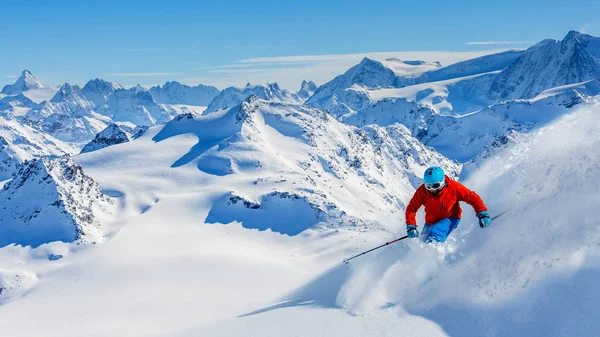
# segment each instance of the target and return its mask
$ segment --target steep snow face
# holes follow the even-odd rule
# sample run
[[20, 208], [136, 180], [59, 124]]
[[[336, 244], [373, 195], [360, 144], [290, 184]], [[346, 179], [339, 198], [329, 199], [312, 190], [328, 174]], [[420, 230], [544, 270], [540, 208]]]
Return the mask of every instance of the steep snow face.
[[53, 159], [47, 158], [30, 160], [24, 163], [10, 182], [6, 184], [0, 192], [0, 199], [3, 206], [0, 210], [0, 246], [5, 246], [12, 243], [35, 246], [55, 241], [74, 242], [97, 242], [103, 240], [106, 231], [100, 224], [108, 219], [114, 202], [101, 192], [99, 186], [90, 178], [84, 174], [82, 168], [74, 163], [68, 156]]
[[111, 118], [116, 122], [130, 122], [136, 125], [149, 126], [169, 121], [177, 114], [174, 110], [162, 105], [156, 103], [148, 91], [140, 86], [129, 89], [121, 89], [115, 90], [108, 100], [106, 108], [98, 110], [98, 112]]
[[108, 127], [97, 134], [95, 138], [83, 147], [80, 153], [85, 153], [95, 151], [110, 146], [127, 142], [140, 137], [149, 128], [144, 126], [136, 126], [135, 128], [131, 128], [125, 125], [120, 125], [113, 123], [108, 126]]
[[175, 81], [170, 81], [161, 86], [152, 87], [149, 91], [156, 102], [160, 104], [181, 104], [199, 106], [208, 106], [213, 99], [219, 94], [219, 90], [212, 86], [208, 86], [200, 84], [194, 87], [182, 84]]
[[576, 32], [571, 30], [562, 41], [543, 41], [528, 50], [511, 65], [500, 74], [492, 84], [488, 95], [495, 99], [531, 99], [546, 89], [590, 80], [600, 77], [600, 38]]
[[597, 118], [600, 107], [596, 105], [583, 108], [530, 135], [521, 135], [518, 142], [501, 152], [473, 174], [466, 184], [481, 194], [493, 215], [507, 209], [511, 210], [493, 222], [491, 227], [481, 230], [475, 223], [474, 215], [468, 213], [447, 243], [437, 246], [424, 246], [414, 241], [384, 250], [353, 264], [352, 275], [337, 295], [339, 305], [355, 313], [367, 313], [371, 316], [380, 313], [380, 307], [390, 302], [400, 312], [421, 315], [436, 322], [449, 336], [516, 335], [541, 334], [545, 336], [595, 335], [600, 326], [595, 320], [582, 324], [581, 316], [597, 307], [600, 290], [597, 280], [600, 273], [600, 222], [594, 217], [600, 198], [598, 191], [600, 184], [595, 178], [600, 174], [600, 142]]
[[66, 153], [72, 153], [75, 151], [72, 147], [49, 135], [43, 133], [13, 118], [6, 119], [0, 115], [0, 181], [8, 179], [14, 174], [19, 166], [23, 161], [49, 155], [62, 155]]
[[231, 87], [227, 88], [220, 92], [212, 101], [204, 112], [205, 114], [232, 107], [241, 103], [251, 96], [253, 95], [265, 100], [284, 103], [301, 103], [302, 99], [297, 94], [286, 89], [281, 89], [277, 83], [269, 83], [262, 85], [252, 85], [248, 84], [245, 88]]
[[110, 82], [97, 78], [92, 80], [88, 81], [81, 91], [84, 97], [88, 100], [93, 104], [95, 108], [100, 109], [104, 107], [107, 102], [109, 97], [114, 91], [120, 89], [124, 89], [121, 85]]
[[311, 97], [314, 93], [318, 89], [316, 85], [313, 81], [308, 81], [308, 83], [305, 79], [301, 84], [300, 90], [299, 90], [297, 94], [302, 100], [306, 100]]
[[24, 70], [21, 75], [14, 84], [10, 85], [6, 85], [2, 90], [2, 94], [11, 95], [16, 95], [28, 90], [41, 89], [45, 86], [35, 78], [30, 71]]

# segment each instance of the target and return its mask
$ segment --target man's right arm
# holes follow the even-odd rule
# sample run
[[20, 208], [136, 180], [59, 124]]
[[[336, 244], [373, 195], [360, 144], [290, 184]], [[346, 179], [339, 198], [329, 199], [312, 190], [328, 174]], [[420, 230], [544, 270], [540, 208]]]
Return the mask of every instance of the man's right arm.
[[405, 216], [407, 226], [408, 225], [413, 225], [417, 226], [416, 218], [416, 214], [419, 209], [424, 203], [422, 195], [421, 186], [417, 190], [410, 201], [406, 209]]

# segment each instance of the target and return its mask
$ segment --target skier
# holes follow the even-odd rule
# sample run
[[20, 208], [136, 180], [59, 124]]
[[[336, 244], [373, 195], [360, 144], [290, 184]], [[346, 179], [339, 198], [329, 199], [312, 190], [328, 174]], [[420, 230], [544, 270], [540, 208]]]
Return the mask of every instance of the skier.
[[479, 219], [479, 223], [481, 228], [487, 227], [491, 224], [491, 220], [487, 212], [487, 208], [478, 194], [470, 190], [460, 183], [451, 179], [445, 175], [443, 169], [437, 166], [432, 166], [425, 171], [424, 176], [424, 184], [417, 189], [408, 206], [405, 214], [407, 234], [409, 238], [415, 238], [419, 237], [419, 233], [416, 223], [416, 214], [419, 208], [423, 205], [425, 206], [425, 224], [422, 230], [421, 237], [427, 242], [444, 242], [448, 236], [458, 225], [460, 221], [462, 213], [459, 201], [463, 201], [471, 205], [474, 209]]

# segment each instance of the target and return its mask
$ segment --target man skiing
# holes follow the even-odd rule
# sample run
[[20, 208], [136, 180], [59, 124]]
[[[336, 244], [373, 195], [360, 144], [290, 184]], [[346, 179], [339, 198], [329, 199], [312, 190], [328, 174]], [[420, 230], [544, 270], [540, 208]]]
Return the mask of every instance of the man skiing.
[[407, 234], [409, 238], [415, 238], [419, 237], [419, 232], [417, 228], [416, 213], [421, 206], [425, 205], [425, 224], [423, 227], [421, 235], [426, 242], [444, 242], [448, 236], [458, 225], [460, 221], [462, 213], [459, 201], [465, 202], [471, 205], [474, 209], [479, 219], [479, 223], [481, 228], [489, 226], [491, 222], [486, 206], [478, 194], [470, 190], [460, 183], [451, 179], [445, 175], [443, 169], [437, 166], [432, 166], [425, 171], [424, 176], [424, 184], [417, 189], [408, 206], [405, 214]]

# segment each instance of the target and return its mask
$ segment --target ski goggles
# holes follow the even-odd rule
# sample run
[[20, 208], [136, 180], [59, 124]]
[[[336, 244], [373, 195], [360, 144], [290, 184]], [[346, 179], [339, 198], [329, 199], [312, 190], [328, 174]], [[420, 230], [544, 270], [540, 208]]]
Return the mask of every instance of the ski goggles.
[[426, 189], [429, 191], [437, 191], [444, 187], [445, 185], [445, 181], [443, 181], [441, 182], [429, 184], [424, 184]]

